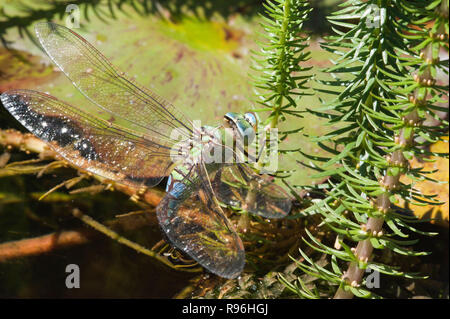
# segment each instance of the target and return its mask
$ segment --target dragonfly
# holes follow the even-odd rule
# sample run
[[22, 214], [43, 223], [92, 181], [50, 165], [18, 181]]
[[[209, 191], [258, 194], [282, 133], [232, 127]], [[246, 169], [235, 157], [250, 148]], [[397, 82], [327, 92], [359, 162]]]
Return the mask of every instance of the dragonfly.
[[[47, 94], [31, 90], [18, 89], [4, 92], [0, 97], [5, 108], [27, 129], [42, 140], [67, 161], [75, 166], [113, 182], [129, 186], [137, 189], [154, 187], [168, 176], [165, 195], [156, 208], [159, 225], [169, 242], [211, 272], [225, 278], [236, 278], [243, 270], [245, 263], [245, 251], [242, 241], [233, 225], [222, 210], [221, 204], [237, 207], [249, 213], [272, 219], [285, 217], [291, 209], [291, 198], [285, 190], [273, 182], [269, 176], [257, 174], [248, 163], [231, 159], [229, 155], [221, 157], [222, 161], [205, 161], [205, 154], [217, 149], [222, 151], [232, 149], [225, 141], [247, 140], [247, 144], [254, 140], [258, 119], [254, 113], [248, 112], [243, 114], [231, 112], [225, 114], [223, 124], [216, 126], [197, 126], [169, 102], [125, 75], [110, 63], [98, 50], [72, 30], [52, 22], [43, 22], [35, 24], [35, 32], [42, 47], [51, 59], [73, 84], [94, 106], [90, 109], [73, 106]], [[235, 159], [236, 151], [228, 152]]]

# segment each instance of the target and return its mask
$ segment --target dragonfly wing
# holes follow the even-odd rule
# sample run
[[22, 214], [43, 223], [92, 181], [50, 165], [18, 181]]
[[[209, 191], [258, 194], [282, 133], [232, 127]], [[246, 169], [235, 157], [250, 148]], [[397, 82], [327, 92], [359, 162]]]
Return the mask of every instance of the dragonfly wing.
[[181, 182], [175, 184], [171, 191], [167, 193], [157, 208], [157, 214], [161, 227], [172, 244], [186, 253], [204, 267], [213, 273], [226, 278], [236, 278], [241, 272], [245, 263], [245, 254], [242, 242], [238, 235], [218, 204], [208, 183], [203, 182], [206, 175], [200, 166], [192, 170], [190, 174]]
[[212, 183], [216, 195], [219, 201], [223, 202], [224, 204], [242, 209], [265, 218], [283, 218], [289, 213], [292, 204], [289, 194], [280, 187], [274, 183], [272, 178], [264, 175], [258, 175], [252, 169], [245, 165], [237, 164], [239, 165], [226, 166], [217, 172]]
[[13, 90], [2, 94], [1, 99], [7, 110], [24, 126], [35, 135], [46, 142], [58, 153], [74, 165], [93, 173], [120, 183], [138, 187], [145, 185], [150, 187], [159, 183], [167, 174], [171, 164], [170, 155], [170, 149], [138, 135], [134, 132], [115, 125], [80, 110], [49, 95], [29, 90]]
[[38, 38], [42, 46], [53, 61], [82, 93], [96, 105], [127, 122], [129, 126], [136, 130], [144, 130], [148, 132], [152, 139], [158, 141], [161, 145], [165, 141], [170, 142], [172, 129], [182, 128], [186, 135], [193, 129], [187, 125], [191, 122], [183, 114], [172, 105], [146, 88], [127, 78], [124, 73], [118, 70], [96, 49], [78, 34], [63, 26], [50, 22], [36, 23], [35, 30]]

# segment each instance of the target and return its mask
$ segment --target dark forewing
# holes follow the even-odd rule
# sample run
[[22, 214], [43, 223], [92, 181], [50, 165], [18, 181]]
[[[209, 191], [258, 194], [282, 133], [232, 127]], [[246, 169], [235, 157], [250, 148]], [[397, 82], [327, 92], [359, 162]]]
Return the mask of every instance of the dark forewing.
[[238, 235], [218, 204], [208, 183], [203, 181], [207, 178], [204, 169], [200, 166], [187, 176], [181, 184], [175, 185], [173, 190], [164, 197], [156, 210], [161, 227], [171, 242], [194, 259], [211, 272], [226, 278], [236, 278], [241, 272], [245, 263], [245, 254], [242, 242]]
[[68, 161], [81, 168], [93, 173], [120, 183], [138, 187], [145, 185], [150, 187], [158, 184], [163, 177], [167, 175], [171, 162], [168, 148], [144, 137], [136, 135], [137, 133], [115, 125], [84, 112], [49, 95], [29, 90], [12, 90], [1, 95], [1, 100], [8, 111], [24, 126], [35, 135], [45, 141]]
[[129, 122], [132, 129], [144, 128], [155, 142], [163, 144], [165, 140], [170, 140], [170, 134], [174, 128], [184, 128], [187, 132], [191, 132], [190, 122], [172, 105], [149, 90], [128, 79], [123, 73], [118, 71], [103, 55], [79, 35], [67, 28], [50, 22], [36, 23], [35, 30], [38, 38], [42, 46], [53, 61], [68, 77], [77, 88], [90, 100], [105, 110]]
[[283, 218], [288, 214], [291, 208], [291, 201], [290, 197], [280, 186], [276, 185], [270, 177], [256, 174], [254, 171], [245, 165], [236, 165], [223, 167], [215, 176], [212, 185], [218, 200], [228, 205], [240, 208], [257, 215], [267, 218]]

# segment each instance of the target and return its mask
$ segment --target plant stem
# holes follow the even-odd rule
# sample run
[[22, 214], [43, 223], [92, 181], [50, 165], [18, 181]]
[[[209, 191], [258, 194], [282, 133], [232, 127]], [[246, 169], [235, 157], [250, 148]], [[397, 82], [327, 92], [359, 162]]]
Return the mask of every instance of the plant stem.
[[[348, 269], [345, 274], [345, 280], [352, 286], [358, 286], [362, 280], [365, 270], [360, 268], [357, 262], [351, 262]], [[358, 243], [356, 247], [355, 254], [359, 260], [365, 263], [370, 259], [373, 251], [373, 247], [368, 238]], [[366, 225], [367, 232], [371, 232], [378, 233], [381, 231], [384, 219], [370, 217]], [[346, 290], [342, 287], [340, 287], [335, 294], [334, 299], [350, 299], [354, 296], [352, 292]]]
[[282, 85], [286, 80], [287, 75], [284, 69], [284, 65], [286, 61], [286, 51], [285, 53], [287, 31], [289, 23], [290, 4], [290, 0], [284, 1], [283, 10], [283, 21], [282, 25], [279, 46], [280, 44], [281, 50], [278, 62], [278, 67], [280, 74], [280, 79], [277, 85], [277, 89], [279, 94], [279, 98], [277, 100], [277, 106], [275, 107], [273, 116], [270, 125], [271, 128], [275, 128], [278, 126], [278, 122], [281, 108], [283, 105], [283, 97], [285, 93], [284, 87]]

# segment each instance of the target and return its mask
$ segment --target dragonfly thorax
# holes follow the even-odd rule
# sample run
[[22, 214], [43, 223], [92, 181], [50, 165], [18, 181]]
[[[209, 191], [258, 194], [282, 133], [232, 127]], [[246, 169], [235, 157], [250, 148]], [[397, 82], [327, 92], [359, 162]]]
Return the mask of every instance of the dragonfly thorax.
[[[190, 165], [199, 164], [197, 163], [203, 162], [209, 157], [222, 151], [223, 132], [221, 131], [219, 127], [203, 126], [197, 129], [194, 129], [194, 133], [192, 137], [176, 144], [172, 150], [172, 160], [176, 163], [182, 163]], [[207, 163], [212, 162], [207, 160], [206, 160]]]

